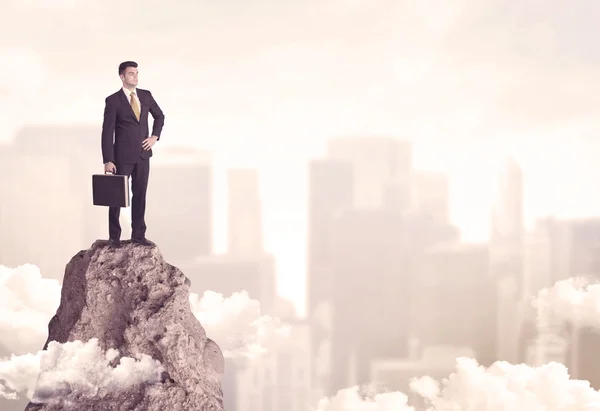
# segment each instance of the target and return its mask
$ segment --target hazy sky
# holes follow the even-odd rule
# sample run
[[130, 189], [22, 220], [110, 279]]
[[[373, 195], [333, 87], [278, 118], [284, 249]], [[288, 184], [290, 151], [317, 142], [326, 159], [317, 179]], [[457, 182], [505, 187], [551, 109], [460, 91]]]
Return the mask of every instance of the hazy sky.
[[[596, 39], [600, 37], [600, 3], [594, 0], [555, 1], [527, 0], [452, 1], [424, 0], [328, 0], [163, 1], [0, 0], [0, 139], [6, 139], [22, 123], [101, 122], [105, 97], [118, 89], [117, 63], [131, 59], [140, 62], [140, 87], [150, 89], [165, 112], [166, 124], [160, 144], [190, 144], [214, 150], [219, 180], [224, 181], [222, 168], [229, 165], [258, 166], [262, 176], [267, 247], [278, 255], [282, 293], [294, 299], [302, 311], [304, 280], [307, 158], [323, 153], [326, 138], [341, 134], [387, 134], [416, 141], [416, 166], [450, 172], [453, 186], [452, 217], [463, 229], [467, 239], [485, 239], [493, 181], [502, 153], [510, 151], [523, 162], [527, 181], [526, 217], [547, 213], [590, 214], [600, 209], [600, 197], [595, 191], [600, 173], [597, 164], [600, 147], [597, 109], [600, 105], [599, 52]], [[218, 227], [222, 227], [225, 213], [217, 213]], [[217, 245], [224, 244], [224, 236], [218, 233]]]

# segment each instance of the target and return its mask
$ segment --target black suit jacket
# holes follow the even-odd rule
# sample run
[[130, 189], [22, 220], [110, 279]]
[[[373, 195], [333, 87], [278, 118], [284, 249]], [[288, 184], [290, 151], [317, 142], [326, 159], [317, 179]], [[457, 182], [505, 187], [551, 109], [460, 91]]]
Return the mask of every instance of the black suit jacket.
[[[164, 124], [164, 114], [154, 99], [150, 91], [136, 88], [137, 95], [141, 105], [140, 121], [137, 120], [130, 103], [122, 88], [106, 98], [102, 131], [102, 151], [103, 163], [111, 162], [122, 164], [135, 164], [140, 158], [147, 159], [152, 156], [152, 149], [146, 151], [142, 146], [143, 140], [153, 135], [159, 138]], [[151, 135], [148, 127], [149, 113], [154, 117]]]

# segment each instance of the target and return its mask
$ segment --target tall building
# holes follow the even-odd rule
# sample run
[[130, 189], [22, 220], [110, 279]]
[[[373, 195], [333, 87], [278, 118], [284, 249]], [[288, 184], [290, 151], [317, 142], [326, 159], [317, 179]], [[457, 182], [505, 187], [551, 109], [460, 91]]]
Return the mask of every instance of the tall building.
[[520, 315], [519, 302], [523, 299], [524, 259], [523, 185], [523, 178], [521, 168], [514, 160], [509, 158], [506, 164], [506, 169], [500, 173], [498, 196], [493, 206], [491, 221], [490, 256], [490, 273], [497, 283], [498, 297], [498, 326], [496, 334], [498, 339], [498, 359], [515, 363], [519, 357], [518, 336], [524, 320]]
[[276, 288], [275, 261], [273, 255], [265, 254], [259, 257], [247, 258], [240, 258], [227, 255], [221, 255], [201, 256], [181, 263], [177, 265], [191, 281], [190, 291], [202, 296], [205, 291], [213, 291], [228, 297], [237, 292], [247, 291], [250, 298], [259, 301], [262, 314], [272, 315], [274, 309]]
[[[3, 234], [0, 238], [0, 260], [7, 265], [31, 263], [40, 267], [43, 276], [62, 280], [65, 266], [78, 250], [87, 248], [98, 238], [107, 238], [108, 226], [108, 212], [106, 208], [93, 206], [91, 178], [92, 174], [103, 173], [100, 149], [100, 129], [91, 125], [43, 125], [39, 126], [27, 126], [18, 131], [10, 148], [10, 158], [3, 161], [2, 167], [7, 169], [2, 179], [2, 196], [11, 200], [4, 201], [0, 213], [0, 224]], [[61, 241], [53, 241], [60, 234]]]
[[513, 159], [509, 159], [504, 170], [500, 174], [496, 201], [492, 205], [491, 223], [490, 252], [492, 276], [496, 278], [510, 278], [514, 284], [515, 292], [521, 296], [522, 291], [521, 287], [523, 275], [523, 261], [525, 232], [523, 212], [523, 178], [521, 168]]
[[233, 256], [259, 256], [263, 254], [263, 244], [262, 217], [258, 171], [250, 169], [232, 169], [228, 171], [228, 253]]
[[[83, 232], [83, 248], [87, 248], [97, 239], [108, 238], [108, 210], [104, 207], [94, 206], [92, 200], [92, 188], [91, 179], [92, 174], [104, 174], [100, 144], [101, 134], [101, 125], [87, 124], [73, 125], [50, 125], [26, 126], [17, 132], [15, 139], [15, 147], [17, 151], [17, 156], [33, 156], [50, 157], [69, 164], [70, 173], [65, 180], [71, 193], [77, 198], [76, 202], [80, 204], [83, 215], [83, 221], [81, 225]], [[44, 181], [48, 180], [47, 169], [33, 167]], [[61, 196], [62, 192], [56, 192], [57, 201]]]
[[489, 275], [489, 250], [487, 244], [454, 244], [440, 244], [427, 249], [417, 257], [410, 295], [411, 312], [416, 313], [412, 317], [411, 332], [424, 346], [458, 346], [471, 347], [479, 363], [489, 367], [496, 359], [495, 335], [497, 302], [495, 283]]
[[401, 358], [378, 358], [370, 362], [370, 381], [378, 385], [383, 385], [388, 392], [395, 391], [406, 393], [408, 401], [415, 410], [423, 410], [430, 409], [421, 396], [415, 393], [411, 388], [411, 379], [427, 376], [439, 381], [456, 372], [456, 359], [460, 357], [474, 358], [474, 351], [468, 347], [456, 346], [433, 345], [424, 347], [416, 346], [419, 354]]
[[415, 210], [422, 214], [442, 223], [448, 224], [450, 221], [450, 190], [448, 177], [445, 173], [425, 171], [415, 171], [413, 183], [414, 203]]
[[223, 375], [221, 379], [221, 386], [223, 393], [223, 408], [229, 411], [238, 411], [238, 400], [239, 382], [238, 384], [239, 376], [238, 365], [235, 358], [224, 358], [225, 366]]
[[[327, 394], [332, 395], [338, 390], [347, 386], [349, 381], [360, 383], [368, 383], [369, 362], [376, 357], [402, 357], [406, 355], [412, 315], [416, 315], [410, 306], [410, 294], [416, 256], [425, 249], [441, 242], [452, 242], [457, 240], [458, 233], [454, 227], [446, 226], [428, 219], [410, 218], [401, 211], [382, 210], [347, 210], [337, 219], [334, 227], [332, 263], [333, 275], [332, 303], [331, 370]], [[354, 365], [352, 374], [349, 365], [351, 357]], [[385, 316], [381, 313], [393, 313], [393, 317]]]
[[520, 328], [518, 338], [518, 359], [517, 363], [524, 363], [530, 365], [534, 365], [536, 358], [536, 341], [538, 332], [536, 322], [536, 317], [537, 313], [535, 308], [528, 302], [522, 310], [524, 313], [524, 320], [522, 325]]
[[247, 366], [239, 372], [236, 405], [236, 411], [252, 411], [256, 410], [269, 411], [287, 410], [292, 411], [305, 411], [315, 404], [317, 399], [313, 392], [310, 376], [311, 352], [309, 323], [302, 320], [285, 319], [286, 323], [291, 324], [291, 335], [287, 338], [283, 339], [266, 354], [247, 361]]
[[[536, 308], [536, 335], [531, 344], [529, 351], [531, 364], [535, 366], [540, 366], [552, 362], [557, 362], [567, 364], [571, 362], [569, 356], [569, 346], [572, 344], [574, 335], [572, 331], [567, 328], [561, 319], [557, 318], [547, 307], [541, 306]], [[572, 368], [569, 373], [574, 377]]]
[[492, 240], [496, 242], [508, 243], [518, 242], [522, 241], [524, 233], [523, 200], [523, 174], [520, 166], [513, 158], [508, 158], [505, 165], [499, 176], [498, 187], [498, 195], [493, 207], [492, 222]]
[[600, 334], [597, 327], [577, 327], [575, 331], [575, 345], [572, 349], [572, 362], [568, 368], [575, 370], [572, 378], [576, 378], [580, 380], [589, 381], [591, 386], [596, 390], [600, 389], [600, 361], [596, 355], [598, 347], [600, 343]]
[[525, 251], [525, 267], [524, 286], [527, 290], [526, 297], [534, 296], [540, 289], [551, 286], [558, 281], [564, 280], [574, 276], [582, 276], [600, 280], [600, 218], [560, 219], [551, 217], [537, 220], [534, 227], [526, 236]]
[[[593, 230], [594, 220], [585, 221], [561, 220], [549, 217], [536, 221], [532, 230], [526, 234], [525, 240], [523, 289], [525, 298], [535, 296], [542, 288], [551, 287], [555, 282], [569, 278], [572, 272], [587, 271], [590, 267], [573, 267], [572, 264], [580, 265], [582, 261], [590, 261], [586, 258], [580, 259], [574, 258], [574, 253], [582, 252], [587, 255], [594, 250], [593, 242], [586, 241], [586, 237], [578, 233], [578, 227], [584, 227], [591, 223]], [[572, 249], [577, 246], [577, 250]]]
[[[258, 301], [260, 305], [261, 315], [275, 315], [276, 293], [275, 261], [272, 255], [264, 254], [260, 256], [247, 257], [228, 255], [214, 255], [198, 257], [180, 264], [179, 267], [191, 281], [190, 291], [202, 297], [206, 291], [218, 292], [227, 298], [235, 293], [246, 291], [250, 298]], [[238, 411], [258, 408], [248, 408], [249, 405], [261, 402], [261, 395], [255, 396], [257, 389], [262, 387], [258, 382], [259, 377], [251, 378], [262, 363], [260, 359], [226, 359], [226, 367], [222, 383], [224, 395], [224, 404], [227, 410]], [[249, 374], [248, 368], [253, 369], [253, 373]], [[275, 394], [271, 391], [271, 399]]]
[[327, 157], [336, 160], [343, 160], [351, 162], [354, 170], [354, 206], [358, 208], [370, 208], [375, 209], [383, 207], [390, 203], [396, 206], [401, 206], [405, 201], [408, 209], [411, 199], [410, 186], [412, 167], [412, 143], [389, 137], [340, 137], [329, 140], [327, 144]]
[[[560, 232], [566, 232], [568, 236], [565, 240], [553, 239], [561, 243], [564, 248], [562, 251], [567, 256], [560, 261], [564, 264], [562, 268], [566, 271], [560, 272], [561, 265], [559, 265], [551, 280], [555, 282], [570, 277], [586, 277], [592, 281], [596, 281], [600, 280], [600, 217], [592, 217], [564, 221], [560, 224], [567, 227], [557, 230]], [[555, 245], [553, 252], [559, 248]]]
[[[534, 284], [531, 288], [536, 294], [541, 288], [550, 287], [556, 282], [573, 277], [582, 277], [594, 282], [600, 280], [600, 217], [590, 217], [590, 218], [566, 219], [548, 218], [538, 221], [534, 230], [537, 240], [537, 253], [530, 256], [527, 274], [528, 283]], [[566, 324], [573, 329], [569, 334], [570, 347], [565, 362], [569, 364], [569, 369], [574, 378], [583, 379], [593, 382], [593, 386], [600, 386], [600, 363], [593, 360], [590, 354], [592, 348], [600, 339], [596, 331], [579, 324]], [[545, 321], [552, 321], [561, 325], [556, 327], [561, 333], [565, 333], [564, 326], [555, 318], [549, 318]], [[546, 338], [550, 340], [557, 340], [560, 333], [555, 331], [552, 335]], [[536, 266], [543, 268], [537, 271], [532, 268]], [[546, 356], [541, 359], [546, 361]]]
[[523, 262], [523, 251], [525, 233], [523, 211], [523, 176], [519, 165], [514, 160], [509, 159], [505, 170], [500, 173], [497, 198], [492, 207], [491, 222], [490, 252], [492, 276], [496, 278], [506, 277], [512, 279], [517, 294], [521, 293]]
[[0, 264], [5, 265], [10, 265], [7, 260], [10, 255], [12, 250], [6, 249], [11, 245], [9, 230], [14, 230], [13, 223], [10, 218], [11, 208], [10, 203], [5, 198], [9, 198], [7, 194], [14, 184], [11, 178], [8, 178], [10, 170], [16, 166], [16, 161], [14, 157], [14, 144], [4, 143], [0, 145], [0, 172], [4, 177], [0, 179], [0, 191], [4, 200], [0, 202], [0, 233], [3, 233], [0, 237]]
[[[29, 155], [17, 159], [20, 171], [7, 178], [11, 181], [4, 188], [2, 196], [12, 200], [3, 202], [0, 218], [0, 226], [2, 226], [2, 238], [0, 246], [3, 264], [13, 266], [30, 263], [39, 267], [43, 276], [62, 280], [66, 264], [78, 251], [91, 245], [84, 243], [82, 226], [84, 221], [83, 208], [81, 197], [71, 191], [68, 182], [69, 174], [73, 172], [68, 162], [61, 161], [57, 158]], [[46, 179], [39, 178], [43, 169]], [[61, 239], [56, 242], [56, 237]]]
[[344, 161], [337, 161], [329, 159], [311, 160], [309, 165], [308, 188], [308, 233], [307, 256], [307, 312], [311, 325], [311, 342], [315, 352], [311, 369], [311, 379], [316, 386], [324, 390], [327, 383], [329, 369], [324, 369], [323, 364], [329, 363], [329, 345], [331, 338], [332, 319], [331, 315], [333, 288], [333, 267], [332, 238], [335, 218], [340, 215], [343, 211], [351, 208], [353, 203], [353, 171], [351, 163]]
[[[543, 288], [553, 286], [556, 282], [574, 277], [582, 277], [594, 282], [600, 280], [600, 217], [569, 219], [546, 218], [539, 220], [528, 237], [526, 265], [526, 285], [530, 291], [528, 295], [533, 296]], [[565, 321], [555, 312], [537, 312], [536, 335], [528, 348], [538, 365], [554, 360], [559, 361], [568, 366], [572, 378], [583, 379], [591, 382], [595, 389], [600, 386], [600, 362], [594, 360], [593, 351], [600, 340], [597, 331], [575, 321]]]
[[151, 172], [147, 195], [147, 206], [146, 217], [148, 238], [156, 242], [165, 258], [172, 264], [177, 265], [198, 256], [204, 256], [212, 254], [212, 161], [208, 152], [187, 147], [166, 147], [156, 152], [152, 159]]
[[308, 299], [307, 308], [309, 317], [320, 303], [331, 298], [332, 229], [335, 218], [348, 209], [352, 208], [353, 200], [353, 171], [352, 166], [349, 162], [325, 159], [311, 160], [309, 167], [308, 224], [308, 290], [307, 295]]
[[[408, 285], [410, 277], [405, 227], [400, 213], [371, 210], [348, 211], [337, 221], [334, 243], [335, 250], [333, 271], [334, 279], [332, 321], [331, 354], [331, 371], [326, 394], [330, 395], [352, 384], [368, 383], [368, 365], [374, 357], [401, 357], [406, 355], [409, 322]], [[393, 320], [380, 313], [394, 313]]]

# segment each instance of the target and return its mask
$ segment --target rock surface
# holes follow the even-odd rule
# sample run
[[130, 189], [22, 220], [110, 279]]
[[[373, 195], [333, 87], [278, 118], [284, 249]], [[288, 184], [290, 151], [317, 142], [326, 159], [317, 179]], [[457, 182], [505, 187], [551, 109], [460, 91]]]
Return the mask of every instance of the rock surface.
[[117, 366], [121, 357], [137, 357], [141, 354], [147, 354], [160, 363], [164, 369], [157, 381], [140, 383], [119, 389], [99, 389], [93, 396], [83, 395], [65, 383], [58, 384], [63, 389], [49, 393], [47, 386], [40, 386], [41, 373], [33, 397], [25, 411], [52, 411], [56, 410], [133, 411], [223, 411], [221, 379], [224, 369], [223, 355], [216, 343], [209, 339], [200, 323], [191, 311], [189, 300], [189, 281], [179, 269], [165, 262], [157, 247], [146, 247], [125, 241], [122, 248], [113, 249], [104, 241], [99, 240], [73, 257], [66, 267], [59, 308], [49, 324], [49, 336], [44, 351], [52, 340], [62, 343], [79, 340], [85, 342], [96, 337], [102, 350], [117, 349], [119, 354], [109, 366]]

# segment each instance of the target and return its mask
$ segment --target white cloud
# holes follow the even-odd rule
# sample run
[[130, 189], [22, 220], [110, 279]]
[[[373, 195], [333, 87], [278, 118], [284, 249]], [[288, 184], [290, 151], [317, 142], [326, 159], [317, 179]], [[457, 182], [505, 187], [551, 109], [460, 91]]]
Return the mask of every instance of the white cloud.
[[531, 367], [524, 364], [514, 365], [504, 362], [497, 362], [488, 368], [479, 365], [475, 360], [467, 358], [458, 358], [457, 363], [457, 371], [439, 384], [439, 390], [432, 389], [431, 378], [415, 379], [411, 384], [411, 389], [426, 396], [433, 410], [456, 410], [471, 409], [479, 411], [492, 411], [509, 410], [513, 411], [544, 410], [598, 410], [586, 404], [600, 400], [600, 393], [592, 388], [587, 381], [571, 380], [567, 369], [563, 364], [551, 363], [538, 367]]
[[[437, 381], [427, 376], [413, 379], [410, 384], [411, 392], [421, 397], [429, 407], [427, 411], [456, 411], [460, 410], [487, 411], [583, 411], [600, 410], [600, 393], [589, 386], [589, 382], [570, 379], [567, 368], [563, 364], [552, 363], [539, 367], [531, 367], [524, 364], [514, 365], [504, 362], [498, 362], [487, 368], [479, 365], [475, 360], [468, 358], [458, 358], [456, 371], [447, 378]], [[341, 390], [332, 399], [323, 399], [318, 403], [317, 411], [414, 411], [406, 394], [399, 392], [380, 393], [369, 396], [361, 395], [358, 386]]]
[[227, 299], [221, 294], [206, 290], [201, 299], [197, 294], [190, 293], [190, 302], [193, 312], [205, 329], [208, 337], [215, 341], [221, 349], [225, 357], [253, 357], [267, 352], [270, 346], [289, 335], [290, 328], [275, 318], [261, 314], [259, 302], [250, 298], [247, 292], [235, 293]]
[[[587, 411], [600, 410], [600, 392], [592, 388], [588, 381], [571, 379], [567, 367], [562, 364], [553, 362], [537, 367], [521, 364], [515, 365], [500, 361], [487, 368], [480, 365], [472, 358], [461, 357], [457, 359], [455, 372], [440, 381], [427, 376], [412, 379], [410, 383], [410, 394], [425, 401], [429, 407], [426, 411], [456, 411], [460, 410], [487, 411]], [[600, 284], [591, 284], [581, 278], [569, 278], [541, 291], [533, 301], [534, 305], [544, 308], [556, 315], [558, 319], [577, 323], [584, 326], [600, 327]], [[377, 394], [366, 398], [360, 395], [356, 386], [340, 391], [333, 399], [323, 399], [318, 405], [318, 411], [367, 411], [410, 410], [411, 401], [407, 401], [407, 396], [399, 392]]]
[[415, 411], [415, 409], [407, 404], [408, 396], [402, 392], [379, 393], [367, 398], [362, 394], [359, 385], [338, 391], [335, 397], [322, 399], [318, 404], [316, 411]]
[[80, 341], [68, 342], [64, 344], [53, 342], [49, 344], [47, 351], [38, 351], [37, 355], [28, 354], [21, 356], [12, 356], [10, 360], [0, 362], [0, 380], [6, 380], [4, 384], [0, 383], [0, 396], [10, 399], [17, 399], [17, 393], [27, 390], [27, 398], [40, 402], [49, 402], [71, 391], [83, 396], [93, 396], [102, 397], [116, 390], [121, 390], [142, 382], [158, 382], [163, 368], [159, 362], [144, 354], [135, 358], [123, 357], [114, 369], [109, 363], [119, 355], [118, 350], [110, 349], [105, 352], [98, 346], [98, 339], [94, 338], [84, 343]]
[[[48, 324], [60, 304], [61, 286], [57, 280], [43, 278], [38, 267], [31, 264], [25, 264], [15, 268], [0, 265], [0, 346], [6, 347], [13, 355], [0, 363], [0, 396], [14, 400], [19, 392], [27, 391], [29, 396], [39, 372], [40, 350], [47, 338]], [[207, 291], [202, 298], [195, 294], [190, 294], [190, 303], [193, 312], [205, 329], [209, 338], [213, 339], [221, 348], [226, 357], [251, 357], [266, 352], [272, 343], [276, 343], [278, 338], [288, 336], [289, 328], [278, 320], [261, 314], [259, 302], [250, 298], [247, 292], [236, 293], [227, 298], [217, 293]], [[103, 392], [116, 384], [140, 378], [154, 378], [155, 365], [149, 357], [136, 361], [130, 358], [123, 359], [120, 366], [114, 369], [107, 367], [108, 362], [116, 353], [112, 351], [101, 353], [95, 341], [91, 340], [84, 344], [78, 341], [61, 345], [55, 342], [50, 344], [47, 352], [42, 352], [42, 370], [52, 366], [52, 370], [42, 373], [40, 381], [50, 394], [68, 383], [72, 390], [76, 389], [84, 393]]]
[[43, 346], [47, 337], [48, 324], [59, 305], [60, 299], [61, 286], [58, 280], [43, 278], [38, 267], [29, 263], [15, 268], [9, 268], [0, 264], [0, 344], [8, 349], [13, 354], [23, 354], [29, 352], [35, 352]]
[[[47, 337], [48, 323], [56, 311], [60, 302], [61, 286], [57, 280], [43, 278], [37, 266], [30, 264], [26, 264], [13, 269], [0, 265], [0, 344], [6, 347], [11, 353], [20, 354], [37, 351], [44, 343]], [[197, 294], [190, 293], [190, 302], [192, 311], [205, 329], [210, 338], [217, 342], [226, 356], [254, 356], [267, 350], [270, 343], [275, 342], [277, 338], [289, 335], [289, 327], [277, 319], [261, 314], [259, 302], [250, 298], [247, 292], [235, 293], [227, 298], [215, 292], [206, 291], [201, 299]]]
[[34, 400], [45, 402], [59, 395], [66, 383], [72, 391], [79, 393], [85, 396], [94, 396], [103, 397], [112, 391], [117, 391], [142, 382], [155, 382], [160, 381], [160, 375], [164, 370], [160, 362], [145, 354], [141, 354], [135, 358], [127, 357], [121, 358], [119, 363], [114, 369], [109, 363], [119, 355], [118, 350], [110, 349], [103, 353], [98, 344], [98, 339], [94, 338], [84, 344], [80, 341], [68, 342], [62, 345], [55, 342], [50, 343], [47, 352], [41, 352], [40, 366], [41, 373], [39, 377]]
[[39, 373], [39, 356], [28, 353], [20, 356], [12, 355], [9, 360], [0, 361], [0, 397], [16, 400], [19, 393], [26, 392], [29, 399], [35, 387], [36, 379]]
[[600, 284], [591, 284], [585, 278], [575, 277], [556, 282], [552, 287], [545, 288], [539, 291], [533, 302], [535, 306], [545, 310], [556, 318], [574, 324], [586, 327], [591, 327], [600, 328]]

